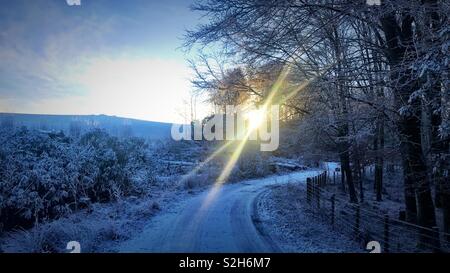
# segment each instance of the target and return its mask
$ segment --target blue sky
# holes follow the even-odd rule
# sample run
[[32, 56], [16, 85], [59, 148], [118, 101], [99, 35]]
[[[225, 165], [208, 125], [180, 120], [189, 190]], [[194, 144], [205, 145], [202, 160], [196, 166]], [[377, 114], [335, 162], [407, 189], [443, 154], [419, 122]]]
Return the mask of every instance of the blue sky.
[[81, 5], [68, 5], [66, 0], [0, 0], [0, 112], [40, 113], [51, 114], [105, 114], [160, 121], [177, 122], [183, 121], [186, 111], [186, 101], [189, 97], [190, 86], [189, 79], [191, 72], [187, 66], [185, 53], [179, 49], [185, 29], [193, 28], [199, 22], [199, 15], [189, 10], [190, 0], [169, 0], [161, 1], [139, 0], [81, 0]]

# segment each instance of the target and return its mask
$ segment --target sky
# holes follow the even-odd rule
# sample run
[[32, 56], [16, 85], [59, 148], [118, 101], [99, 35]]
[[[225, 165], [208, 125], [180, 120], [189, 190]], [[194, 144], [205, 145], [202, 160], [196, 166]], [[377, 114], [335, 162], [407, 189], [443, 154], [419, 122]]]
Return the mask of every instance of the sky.
[[[193, 28], [199, 22], [200, 16], [189, 9], [191, 0], [167, 0], [163, 1], [139, 0], [0, 0], [0, 112], [55, 114], [103, 114], [147, 120], [169, 122], [185, 122], [190, 108], [188, 103], [192, 87], [189, 80], [192, 74], [186, 61], [189, 56], [180, 48], [185, 30]], [[202, 106], [198, 106], [200, 113]]]

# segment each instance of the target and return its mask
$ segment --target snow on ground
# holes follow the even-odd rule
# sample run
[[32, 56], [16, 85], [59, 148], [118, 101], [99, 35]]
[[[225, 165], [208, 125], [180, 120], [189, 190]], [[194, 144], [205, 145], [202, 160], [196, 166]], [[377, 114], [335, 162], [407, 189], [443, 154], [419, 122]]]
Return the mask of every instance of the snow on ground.
[[279, 248], [263, 234], [255, 224], [254, 203], [258, 196], [266, 190], [268, 186], [288, 183], [290, 181], [305, 181], [306, 177], [317, 175], [320, 171], [310, 170], [290, 174], [243, 181], [236, 183], [230, 183], [220, 186], [216, 191], [212, 190], [205, 191], [174, 204], [170, 213], [161, 214], [151, 219], [142, 232], [136, 237], [124, 242], [117, 247], [115, 251], [124, 252], [195, 252], [208, 253], [225, 252], [229, 253], [272, 252], [278, 252]]
[[154, 188], [151, 194], [143, 198], [132, 197], [119, 200], [121, 201], [102, 204], [96, 203], [89, 209], [82, 210], [69, 216], [36, 226], [29, 230], [11, 231], [0, 238], [0, 251], [18, 253], [67, 252], [66, 247], [68, 241], [78, 241], [81, 245], [81, 252], [108, 252], [121, 242], [137, 236], [142, 230], [150, 219], [160, 214], [170, 213], [173, 205], [202, 190], [200, 189], [192, 189], [187, 191], [183, 188], [172, 187], [171, 189]]
[[314, 220], [312, 215], [306, 211], [297, 198], [302, 192], [306, 178], [318, 174], [320, 170], [309, 170], [282, 175], [244, 181], [223, 185], [216, 194], [214, 199], [207, 207], [203, 206], [210, 193], [210, 186], [188, 190], [179, 187], [156, 189], [146, 198], [127, 198], [113, 204], [95, 204], [91, 211], [82, 211], [69, 217], [38, 226], [31, 230], [11, 233], [0, 241], [4, 252], [66, 252], [65, 247], [68, 241], [81, 241], [81, 252], [280, 252], [355, 252], [361, 250], [356, 243], [350, 242], [347, 238], [332, 231], [324, 224]]
[[305, 195], [304, 182], [291, 182], [286, 184], [273, 185], [258, 199], [257, 208], [259, 219], [264, 230], [281, 248], [282, 252], [304, 252], [325, 253], [348, 252], [363, 252], [361, 246], [344, 235], [332, 230], [330, 226], [318, 219], [307, 209], [306, 204], [302, 203], [300, 197]]

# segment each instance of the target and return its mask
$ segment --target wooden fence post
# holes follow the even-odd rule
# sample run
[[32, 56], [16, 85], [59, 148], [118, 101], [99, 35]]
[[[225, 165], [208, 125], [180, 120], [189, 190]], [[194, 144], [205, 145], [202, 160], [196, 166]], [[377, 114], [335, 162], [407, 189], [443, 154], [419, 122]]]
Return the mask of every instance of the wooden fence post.
[[384, 238], [383, 236], [384, 244], [384, 251], [385, 253], [389, 253], [389, 246], [389, 218], [388, 214], [385, 214], [384, 217]]
[[433, 230], [433, 239], [434, 237], [433, 248], [434, 246], [433, 252], [438, 253], [442, 252], [441, 251], [440, 237], [439, 228], [439, 227], [436, 226], [432, 228]]
[[316, 198], [317, 192], [317, 186], [316, 179], [314, 176], [312, 179], [312, 188], [313, 196], [312, 194], [313, 202]]
[[311, 201], [312, 189], [312, 185], [311, 178], [308, 177], [306, 181], [307, 185], [307, 202], [309, 205]]
[[332, 228], [334, 228], [335, 218], [334, 220], [335, 214], [335, 195], [334, 193], [331, 197], [331, 222]]
[[399, 213], [399, 220], [404, 221], [406, 221], [406, 211], [404, 210], [400, 210]]
[[346, 181], [345, 177], [345, 173], [344, 170], [341, 169], [340, 173], [341, 177], [341, 179], [342, 189], [344, 193], [346, 192], [345, 181], [346, 183], [345, 179]]
[[318, 178], [317, 185], [316, 197], [317, 201], [317, 208], [320, 209], [320, 188], [319, 181], [320, 181]]

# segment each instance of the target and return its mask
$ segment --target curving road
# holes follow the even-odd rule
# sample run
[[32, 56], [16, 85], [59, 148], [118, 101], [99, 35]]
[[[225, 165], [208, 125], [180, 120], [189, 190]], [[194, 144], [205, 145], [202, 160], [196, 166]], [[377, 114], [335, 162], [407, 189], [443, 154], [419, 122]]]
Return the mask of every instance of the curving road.
[[292, 181], [305, 181], [306, 177], [315, 175], [319, 171], [303, 171], [285, 175], [245, 181], [240, 183], [223, 185], [213, 194], [214, 190], [205, 191], [198, 195], [187, 198], [176, 205], [171, 212], [159, 214], [153, 218], [140, 235], [123, 243], [119, 248], [118, 252], [238, 252], [280, 252], [280, 250], [258, 223], [258, 216], [254, 207], [257, 199], [272, 185]]

